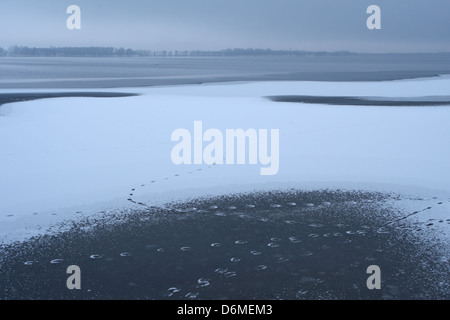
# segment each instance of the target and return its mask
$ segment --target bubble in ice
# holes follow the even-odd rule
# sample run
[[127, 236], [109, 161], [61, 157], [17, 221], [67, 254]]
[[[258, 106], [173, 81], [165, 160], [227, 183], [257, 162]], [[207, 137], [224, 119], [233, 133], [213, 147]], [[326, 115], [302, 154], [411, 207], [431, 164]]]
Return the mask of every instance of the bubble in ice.
[[298, 205], [294, 202], [291, 202], [286, 204], [289, 206], [294, 206]]
[[236, 276], [237, 275], [236, 272], [233, 271], [229, 271], [227, 272], [223, 275], [227, 278], [231, 278]]
[[174, 210], [178, 213], [191, 213], [197, 211], [197, 208], [178, 208], [180, 209], [176, 209]]
[[319, 237], [319, 234], [311, 233], [313, 234], [309, 234], [308, 237], [312, 238], [316, 238]]
[[259, 221], [264, 222], [269, 222], [269, 219], [265, 218], [261, 218], [260, 220], [259, 218]]
[[281, 240], [281, 239], [276, 237], [272, 237], [270, 240], [273, 242], [280, 242]]
[[271, 204], [270, 207], [275, 208], [280, 208], [283, 207], [279, 204]]
[[289, 237], [290, 242], [294, 243], [298, 243], [302, 241], [295, 237]]
[[158, 252], [162, 253], [166, 251], [165, 250], [164, 248], [158, 248], [157, 251]]
[[258, 271], [266, 270], [267, 268], [267, 266], [265, 265], [258, 265], [256, 268], [257, 272]]
[[345, 232], [347, 233], [346, 234], [352, 235], [356, 233], [355, 232], [350, 230], [349, 230]]
[[275, 248], [279, 247], [279, 245], [275, 243], [270, 243], [266, 246], [273, 248]]
[[212, 242], [211, 247], [219, 247], [222, 245], [219, 243], [213, 243]]
[[35, 262], [36, 261], [26, 261], [24, 264], [24, 265], [29, 266], [33, 265]]
[[220, 274], [224, 274], [229, 271], [227, 270], [229, 269], [223, 268], [218, 268], [214, 270], [216, 271], [215, 272]]
[[99, 259], [103, 258], [103, 255], [101, 254], [94, 254], [89, 256], [91, 257], [89, 258], [94, 259]]
[[341, 237], [342, 235], [342, 233], [338, 232], [334, 232], [333, 235], [335, 237]]
[[247, 208], [255, 208], [255, 205], [250, 204], [248, 205], [244, 206]]
[[190, 299], [196, 299], [198, 297], [199, 293], [192, 293], [190, 292], [186, 294], [185, 297], [185, 298]]
[[180, 250], [185, 252], [190, 251], [193, 249], [190, 247], [181, 247]]
[[333, 235], [330, 233], [326, 233], [322, 235], [325, 237], [330, 237]]
[[386, 234], [390, 232], [383, 227], [380, 227], [377, 231], [377, 233], [382, 234]]
[[356, 234], [361, 235], [365, 235], [367, 232], [364, 230], [358, 230], [357, 229]]
[[216, 212], [215, 215], [218, 216], [222, 216], [220, 217], [226, 216], [226, 214], [222, 212]]
[[277, 263], [284, 263], [290, 260], [289, 259], [289, 258], [280, 257], [277, 259]]
[[314, 207], [314, 204], [312, 203], [307, 203], [306, 206], [309, 207]]
[[236, 239], [235, 244], [240, 245], [245, 244], [248, 242], [244, 240], [237, 240]]
[[207, 279], [201, 278], [197, 280], [198, 287], [205, 287], [210, 285], [209, 279]]
[[168, 295], [169, 297], [176, 293], [180, 292], [181, 291], [180, 289], [175, 287], [172, 287], [167, 290], [169, 293]]
[[324, 227], [322, 226], [324, 225], [320, 224], [312, 223], [314, 224], [309, 224], [310, 227], [317, 228]]
[[327, 206], [331, 205], [331, 202], [328, 202], [326, 201], [322, 203], [323, 205]]
[[300, 298], [299, 299], [304, 297], [304, 296], [309, 292], [305, 290], [301, 290], [296, 293], [296, 298]]
[[54, 259], [49, 262], [52, 264], [59, 264], [64, 260], [62, 259]]
[[126, 257], [131, 256], [131, 253], [127, 252], [122, 252], [124, 253], [120, 253], [121, 258], [122, 257]]
[[234, 257], [229, 260], [232, 262], [239, 262], [242, 260], [240, 258]]
[[250, 253], [255, 256], [256, 256], [261, 254], [261, 252], [256, 250], [252, 250]]
[[210, 206], [209, 209], [213, 210], [218, 209], [218, 206], [212, 205], [214, 206]]

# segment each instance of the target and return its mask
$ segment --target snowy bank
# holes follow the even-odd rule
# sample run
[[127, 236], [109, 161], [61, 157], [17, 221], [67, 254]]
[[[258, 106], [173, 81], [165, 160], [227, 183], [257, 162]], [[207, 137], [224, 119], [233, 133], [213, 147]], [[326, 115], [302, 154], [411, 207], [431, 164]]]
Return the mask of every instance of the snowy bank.
[[[10, 238], [14, 234], [39, 232], [35, 225], [49, 225], [63, 219], [76, 217], [76, 212], [97, 212], [102, 209], [137, 206], [127, 199], [156, 206], [167, 201], [207, 195], [298, 187], [303, 188], [362, 188], [425, 194], [448, 198], [450, 191], [450, 151], [448, 147], [450, 106], [419, 107], [342, 106], [273, 102], [263, 97], [270, 96], [301, 95], [311, 96], [406, 97], [449, 96], [450, 77], [380, 82], [274, 82], [234, 83], [108, 90], [141, 94], [133, 97], [109, 98], [57, 98], [7, 104], [0, 107], [0, 239]], [[192, 129], [195, 120], [202, 120], [204, 128], [229, 129], [280, 129], [280, 172], [274, 176], [260, 176], [258, 165], [174, 165], [171, 160], [171, 151], [175, 144], [170, 138], [176, 128]]]

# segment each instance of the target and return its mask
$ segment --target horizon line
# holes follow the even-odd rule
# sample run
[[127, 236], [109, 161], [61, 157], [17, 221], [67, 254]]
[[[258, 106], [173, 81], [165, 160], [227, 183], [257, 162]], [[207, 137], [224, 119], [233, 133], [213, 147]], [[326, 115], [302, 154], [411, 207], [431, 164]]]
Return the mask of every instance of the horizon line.
[[366, 52], [346, 50], [316, 50], [294, 49], [282, 49], [250, 47], [246, 48], [240, 47], [217, 49], [139, 49], [135, 49], [123, 47], [109, 46], [38, 46], [16, 45], [11, 45], [7, 47], [0, 46], [0, 54], [2, 50], [7, 52], [14, 48], [22, 48], [42, 50], [61, 49], [102, 49], [125, 50], [125, 51], [130, 50], [134, 53], [155, 53], [159, 52], [174, 53], [223, 53], [237, 51], [241, 50], [249, 53], [252, 51], [257, 51], [261, 53], [265, 51], [270, 52], [274, 54], [279, 53], [311, 53], [346, 54], [369, 55], [395, 55], [418, 54], [450, 54], [450, 51], [423, 51], [405, 52], [401, 51], [397, 52]]

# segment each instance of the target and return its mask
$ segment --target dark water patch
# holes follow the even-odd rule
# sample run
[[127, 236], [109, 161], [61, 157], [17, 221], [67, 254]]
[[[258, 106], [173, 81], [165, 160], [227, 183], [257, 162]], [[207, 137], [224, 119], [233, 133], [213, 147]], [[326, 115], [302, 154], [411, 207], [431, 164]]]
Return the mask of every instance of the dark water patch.
[[[331, 191], [303, 191], [293, 190], [289, 192], [271, 192], [233, 195], [211, 198], [202, 198], [182, 203], [172, 203], [163, 208], [119, 212], [97, 219], [87, 219], [71, 224], [68, 230], [36, 237], [26, 242], [2, 247], [0, 258], [0, 299], [295, 299], [449, 299], [448, 262], [443, 260], [436, 245], [430, 246], [416, 234], [405, 219], [399, 224], [386, 224], [399, 216], [398, 210], [389, 208], [390, 195], [380, 193]], [[379, 265], [382, 271], [382, 290], [368, 290], [366, 268], [371, 265]], [[81, 268], [81, 291], [66, 289], [67, 269], [72, 264]]]
[[5, 103], [21, 102], [33, 100], [53, 98], [76, 97], [102, 98], [109, 98], [126, 97], [137, 96], [137, 94], [130, 93], [108, 92], [60, 92], [56, 93], [0, 93], [0, 105], [7, 104]]
[[0, 88], [6, 89], [13, 88], [114, 88], [190, 84], [237, 81], [382, 81], [428, 77], [432, 77], [450, 73], [450, 54], [353, 54], [342, 56], [325, 55], [321, 56], [288, 56], [196, 57], [131, 57], [127, 58], [51, 57], [0, 57]]
[[295, 95], [287, 95], [283, 96], [269, 96], [268, 99], [275, 102], [286, 102], [297, 103], [318, 104], [337, 105], [360, 106], [394, 106], [398, 107], [441, 106], [450, 106], [450, 96], [428, 97], [411, 97], [405, 98], [401, 97], [397, 98], [391, 97], [357, 97], [335, 96], [317, 96]]

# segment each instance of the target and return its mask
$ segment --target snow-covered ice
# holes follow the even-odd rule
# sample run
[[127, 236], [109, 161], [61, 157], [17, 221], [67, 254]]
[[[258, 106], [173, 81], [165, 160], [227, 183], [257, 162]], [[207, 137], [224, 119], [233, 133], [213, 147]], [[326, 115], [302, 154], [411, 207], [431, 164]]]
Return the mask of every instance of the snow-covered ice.
[[[424, 79], [378, 82], [269, 82], [231, 83], [103, 90], [137, 93], [141, 96], [121, 98], [55, 98], [9, 104], [0, 106], [0, 242], [32, 234], [63, 219], [75, 218], [79, 213], [97, 213], [104, 209], [136, 206], [127, 200], [132, 193], [133, 200], [155, 205], [196, 196], [298, 187], [311, 189], [332, 187], [403, 192], [428, 197], [439, 197], [450, 201], [450, 149], [447, 144], [450, 137], [450, 107], [382, 107], [317, 105], [273, 102], [263, 97], [274, 95], [297, 95], [398, 97], [449, 96], [450, 76]], [[171, 160], [171, 133], [178, 128], [192, 129], [195, 120], [201, 120], [205, 129], [263, 128], [280, 130], [280, 170], [276, 176], [260, 176], [259, 165], [174, 165]], [[33, 90], [33, 92], [47, 92], [51, 90]]]

